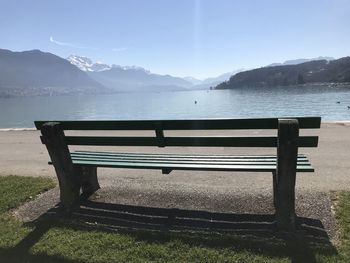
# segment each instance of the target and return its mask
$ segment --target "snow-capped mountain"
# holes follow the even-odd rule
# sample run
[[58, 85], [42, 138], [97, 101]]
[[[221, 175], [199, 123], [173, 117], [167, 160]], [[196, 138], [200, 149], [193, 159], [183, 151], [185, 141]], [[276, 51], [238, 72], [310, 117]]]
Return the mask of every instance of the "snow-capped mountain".
[[138, 66], [122, 66], [114, 64], [110, 65], [104, 64], [99, 62], [95, 63], [89, 58], [82, 56], [74, 55], [70, 55], [67, 59], [69, 62], [77, 67], [81, 70], [86, 72], [90, 77], [101, 84], [105, 87], [118, 91], [124, 92], [145, 91], [183, 90], [187, 90], [193, 84], [181, 78], [168, 75], [163, 75], [152, 73], [150, 71]]
[[87, 57], [75, 55], [70, 55], [67, 59], [70, 63], [78, 67], [80, 70], [88, 72], [97, 72], [111, 69], [111, 66], [104, 64], [100, 62], [94, 62], [90, 59]]
[[209, 78], [202, 80], [197, 79], [190, 76], [182, 78], [168, 75], [162, 75], [153, 73], [143, 67], [135, 66], [123, 66], [114, 64], [110, 65], [99, 62], [94, 62], [88, 57], [76, 55], [70, 55], [67, 59], [70, 63], [76, 66], [83, 71], [87, 72], [89, 76], [103, 85], [121, 91], [139, 90], [145, 87], [166, 87], [170, 90], [175, 90], [192, 89], [196, 90], [204, 89], [208, 89], [217, 85], [222, 82], [228, 80], [232, 75], [244, 70], [241, 69], [226, 73], [216, 77]]

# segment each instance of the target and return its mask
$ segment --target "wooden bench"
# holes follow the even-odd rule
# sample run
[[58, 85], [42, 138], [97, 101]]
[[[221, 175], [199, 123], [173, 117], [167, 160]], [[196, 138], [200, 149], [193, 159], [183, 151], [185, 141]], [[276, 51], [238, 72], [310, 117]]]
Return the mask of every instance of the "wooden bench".
[[[296, 172], [314, 172], [313, 168], [305, 155], [298, 155], [298, 147], [318, 147], [318, 136], [299, 136], [299, 129], [313, 129], [320, 128], [321, 117], [306, 117], [281, 119], [273, 118], [249, 119], [211, 119], [189, 120], [99, 121], [35, 121], [35, 125], [42, 133], [41, 140], [46, 146], [59, 181], [61, 204], [68, 212], [78, 204], [80, 192], [88, 196], [100, 188], [97, 177], [97, 167], [148, 169], [157, 169], [167, 174], [174, 170], [232, 171], [255, 172], [269, 172], [273, 174], [273, 198], [276, 211], [276, 219], [278, 230], [295, 231], [295, 194]], [[273, 147], [277, 148], [277, 154], [261, 155], [216, 155], [144, 153], [126, 153], [91, 151], [78, 151], [70, 152], [68, 145], [97, 146], [135, 146], [180, 147]], [[277, 135], [269, 136], [235, 136], [165, 136], [163, 131], [172, 130], [223, 130], [257, 130], [260, 129], [268, 129], [277, 130]], [[156, 136], [65, 136], [64, 130], [109, 130], [114, 131], [137, 130], [154, 130]]]

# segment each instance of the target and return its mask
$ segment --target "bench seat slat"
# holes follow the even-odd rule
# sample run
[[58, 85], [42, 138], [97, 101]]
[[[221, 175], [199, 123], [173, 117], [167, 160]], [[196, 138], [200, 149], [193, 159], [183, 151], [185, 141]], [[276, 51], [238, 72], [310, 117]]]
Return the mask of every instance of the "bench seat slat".
[[[135, 163], [127, 162], [110, 162], [102, 161], [80, 160], [73, 160], [73, 164], [78, 165], [84, 165], [89, 166], [113, 168], [114, 167], [124, 168], [143, 169], [159, 169], [182, 170], [193, 170], [216, 171], [247, 171], [251, 172], [255, 171], [268, 172], [272, 172], [276, 170], [276, 165], [219, 165], [189, 164], [175, 163], [177, 164], [161, 163], [151, 163], [139, 162]], [[297, 172], [311, 172], [315, 170], [310, 166], [297, 166]]]
[[[276, 158], [245, 158], [246, 159], [238, 158], [227, 158], [223, 159], [213, 158], [214, 159], [208, 158], [194, 158], [192, 157], [188, 158], [184, 157], [180, 158], [169, 158], [166, 156], [151, 157], [147, 156], [120, 156], [114, 155], [92, 154], [86, 154], [72, 153], [71, 156], [74, 159], [82, 159], [80, 158], [89, 159], [109, 160], [132, 161], [158, 161], [163, 162], [161, 161], [174, 162], [197, 162], [195, 163], [204, 162], [218, 163], [222, 164], [227, 163], [227, 164], [232, 163], [239, 163], [237, 162], [246, 163], [250, 163], [254, 162], [263, 164], [268, 163], [276, 163]], [[309, 163], [308, 159], [304, 157], [298, 159], [298, 163], [302, 164]]]
[[[158, 158], [156, 157], [177, 158], [205, 158], [216, 159], [214, 158], [223, 159], [272, 159], [270, 158], [276, 159], [276, 155], [227, 155], [229, 154], [223, 155], [212, 155], [204, 154], [206, 155], [200, 154], [186, 154], [178, 153], [180, 154], [172, 153], [164, 153], [160, 154], [152, 153], [132, 153], [134, 152], [126, 153], [111, 152], [105, 151], [106, 152], [96, 151], [86, 151], [78, 150], [80, 151], [75, 151], [71, 154], [75, 154], [98, 155], [126, 156], [139, 157], [153, 157]], [[307, 159], [307, 157], [303, 154], [298, 154], [298, 159], [302, 158]]]
[[[71, 155], [73, 163], [76, 165], [86, 165], [102, 167], [138, 168], [157, 169], [184, 170], [197, 170], [230, 171], [266, 171], [270, 172], [276, 170], [276, 160], [271, 158], [267, 159], [252, 158], [244, 159], [235, 159], [236, 156], [226, 156], [234, 158], [223, 160], [221, 159], [217, 160], [208, 158], [197, 160], [193, 160], [193, 155], [189, 158], [185, 158], [179, 159], [169, 158], [165, 155], [163, 155], [163, 159], [146, 158], [147, 154], [141, 157], [134, 156], [134, 159], [130, 154], [126, 160], [124, 155], [124, 157], [99, 154], [91, 155], [92, 152], [73, 152]], [[308, 160], [303, 155], [302, 158], [298, 159], [297, 168], [297, 172], [312, 172], [314, 170]], [[158, 158], [162, 155], [158, 154]]]
[[[182, 158], [178, 159], [172, 158], [166, 158], [138, 157], [135, 158], [131, 157], [117, 157], [99, 156], [95, 156], [91, 155], [87, 156], [76, 155], [72, 155], [72, 158], [98, 159], [107, 160], [122, 160], [120, 161], [126, 160], [124, 161], [133, 160], [142, 160], [146, 161], [148, 160], [165, 161], [169, 161], [180, 162], [184, 161], [191, 162], [214, 162], [218, 163], [233, 162], [247, 162], [245, 163], [258, 162], [265, 163], [274, 162], [275, 164], [276, 160], [274, 159], [206, 159], [202, 158], [198, 159], [192, 158]], [[310, 162], [306, 159], [298, 159], [298, 163], [308, 163]]]
[[[74, 161], [81, 160], [91, 161], [112, 162], [121, 162], [140, 163], [138, 162], [145, 163], [170, 163], [168, 164], [176, 163], [174, 164], [181, 163], [196, 164], [200, 164], [221, 165], [276, 165], [276, 160], [274, 163], [273, 161], [269, 162], [249, 161], [251, 162], [245, 161], [228, 161], [224, 162], [202, 161], [193, 161], [183, 160], [179, 161], [173, 160], [163, 160], [141, 159], [115, 159], [101, 158], [81, 157], [77, 157], [76, 156], [72, 157], [73, 162]], [[312, 165], [308, 162], [298, 162], [298, 165], [303, 166], [309, 166]]]

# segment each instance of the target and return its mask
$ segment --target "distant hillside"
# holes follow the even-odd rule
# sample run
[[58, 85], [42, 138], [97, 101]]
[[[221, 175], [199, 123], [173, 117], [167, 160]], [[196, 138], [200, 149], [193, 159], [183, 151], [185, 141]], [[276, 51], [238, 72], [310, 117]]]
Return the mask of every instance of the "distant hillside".
[[276, 66], [287, 65], [295, 65], [307, 62], [319, 60], [324, 60], [331, 61], [335, 59], [332, 57], [320, 56], [316, 58], [307, 59], [303, 58], [299, 59], [287, 60], [285, 62], [281, 63], [273, 63], [267, 66], [268, 67]]
[[244, 71], [244, 69], [238, 69], [231, 72], [228, 72], [220, 75], [216, 77], [208, 78], [203, 81], [201, 85], [201, 87], [212, 88], [214, 87], [222, 82], [229, 80], [230, 78], [231, 77], [240, 72]]
[[183, 79], [189, 82], [193, 85], [197, 85], [202, 83], [202, 80], [189, 76], [185, 76], [187, 77], [183, 77]]
[[102, 71], [94, 72], [88, 72], [89, 76], [105, 86], [110, 88], [116, 91], [128, 92], [137, 91], [158, 91], [181, 90], [186, 90], [193, 85], [189, 82], [181, 78], [175, 77], [168, 75], [164, 75], [154, 74], [142, 68], [138, 67], [123, 67], [114, 65], [111, 69]]
[[218, 85], [215, 89], [228, 89], [254, 87], [270, 87], [294, 85], [309, 83], [337, 83], [350, 82], [350, 57], [345, 57], [340, 59], [329, 61], [325, 60], [313, 61], [295, 65], [289, 65], [269, 67], [265, 67], [248, 71], [238, 73], [230, 78], [229, 80]]
[[[228, 80], [231, 77], [239, 72], [243, 71], [243, 69], [240, 69], [225, 73], [215, 77], [210, 77], [205, 79], [201, 81], [200, 80], [194, 81], [191, 82], [195, 85], [191, 87], [191, 89], [198, 90], [204, 90], [211, 89], [221, 83]], [[188, 76], [186, 79], [190, 80], [190, 78]]]
[[0, 96], [22, 96], [49, 95], [75, 93], [99, 93], [108, 92], [109, 90], [91, 78], [84, 72], [72, 65], [66, 60], [50, 53], [45, 53], [38, 50], [19, 52], [13, 52], [8, 50], [0, 49]]

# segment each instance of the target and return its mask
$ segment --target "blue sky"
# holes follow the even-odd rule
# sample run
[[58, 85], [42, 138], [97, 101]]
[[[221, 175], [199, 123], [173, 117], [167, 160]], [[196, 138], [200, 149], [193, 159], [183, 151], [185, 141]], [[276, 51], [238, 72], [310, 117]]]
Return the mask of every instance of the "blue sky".
[[0, 47], [16, 51], [38, 49], [56, 54], [64, 58], [71, 54], [83, 55], [109, 64], [130, 65], [138, 65], [157, 73], [179, 76], [191, 76], [202, 78], [214, 76], [241, 68], [252, 68], [296, 58], [308, 58], [322, 56], [332, 56], [336, 58], [350, 55], [350, 0], [254, 0], [132, 0], [96, 1], [36, 0], [0, 0]]

